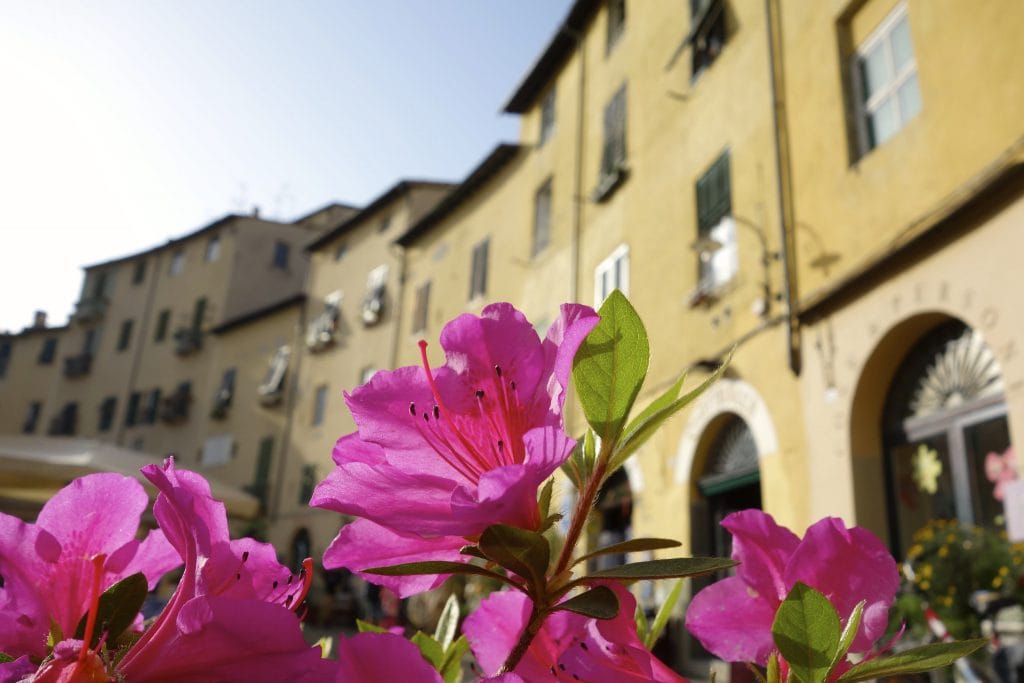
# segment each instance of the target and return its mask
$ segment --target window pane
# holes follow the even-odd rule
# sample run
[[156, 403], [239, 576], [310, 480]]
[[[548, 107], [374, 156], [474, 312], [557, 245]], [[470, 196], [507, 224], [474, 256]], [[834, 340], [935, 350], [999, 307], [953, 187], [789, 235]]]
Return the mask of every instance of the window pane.
[[916, 115], [921, 110], [921, 100], [917, 76], [915, 72], [898, 90], [898, 94], [901, 117], [904, 122]]
[[971, 426], [964, 429], [964, 438], [968, 463], [967, 468], [971, 478], [972, 507], [975, 523], [990, 528], [999, 528], [1003, 512], [1002, 495], [1001, 488], [997, 499], [995, 482], [999, 480], [1001, 471], [1000, 462], [1003, 455], [1010, 445], [1007, 421], [1004, 415]]
[[894, 448], [891, 454], [892, 478], [896, 500], [900, 549], [905, 552], [911, 545], [913, 533], [933, 519], [957, 519], [957, 514], [951, 467], [945, 435], [938, 435], [915, 443], [902, 445]]
[[900, 125], [896, 106], [895, 99], [889, 98], [873, 113], [868, 116], [868, 121], [872, 147], [882, 144], [897, 131]]
[[892, 80], [894, 76], [891, 68], [891, 64], [887, 54], [886, 43], [883, 41], [860, 59], [864, 90], [864, 100], [866, 101]]
[[897, 71], [898, 71], [913, 60], [913, 55], [909, 27], [908, 18], [904, 15], [891, 31], [890, 38], [894, 64]]

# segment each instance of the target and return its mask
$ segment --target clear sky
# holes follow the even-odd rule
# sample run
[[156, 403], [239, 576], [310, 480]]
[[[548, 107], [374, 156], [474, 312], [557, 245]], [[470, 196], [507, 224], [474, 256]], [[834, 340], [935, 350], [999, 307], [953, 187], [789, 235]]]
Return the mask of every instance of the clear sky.
[[502, 105], [539, 55], [567, 11], [571, 0], [303, 0], [295, 3], [264, 0], [29, 0], [0, 0], [0, 274], [0, 330], [16, 331], [30, 323], [34, 309], [47, 310], [52, 325], [64, 323], [80, 290], [82, 266], [145, 249], [194, 230], [229, 212], [247, 212], [257, 205], [265, 217], [293, 219], [332, 201], [363, 205], [403, 177], [458, 181], [500, 141], [518, 139], [518, 118], [499, 114]]

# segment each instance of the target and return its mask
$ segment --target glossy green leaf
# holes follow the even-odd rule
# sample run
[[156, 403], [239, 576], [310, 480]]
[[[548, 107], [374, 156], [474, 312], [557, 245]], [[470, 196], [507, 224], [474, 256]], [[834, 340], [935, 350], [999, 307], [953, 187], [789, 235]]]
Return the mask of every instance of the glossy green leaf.
[[959, 659], [972, 653], [988, 643], [987, 639], [974, 639], [962, 641], [933, 643], [905, 651], [890, 657], [878, 658], [862, 662], [851, 668], [837, 679], [842, 683], [855, 683], [872, 679], [920, 673], [947, 666]]
[[601, 548], [582, 556], [575, 560], [574, 564], [578, 564], [585, 561], [599, 556], [611, 554], [623, 554], [633, 552], [640, 552], [661, 549], [672, 548], [681, 546], [681, 542], [671, 539], [649, 538], [639, 538], [626, 541]]
[[466, 555], [474, 557], [485, 560], [488, 560], [479, 549], [476, 545], [468, 545], [460, 548], [460, 554]]
[[458, 599], [455, 594], [450, 594], [447, 600], [438, 621], [434, 634], [434, 638], [441, 646], [443, 650], [447, 650], [453, 641], [458, 628], [461, 612]]
[[684, 581], [680, 578], [675, 584], [664, 602], [660, 607], [652, 625], [645, 638], [641, 639], [647, 649], [652, 649], [657, 642], [663, 632], [674, 609], [681, 595]]
[[857, 604], [849, 617], [840, 637], [839, 643], [830, 663], [829, 672], [831, 673], [839, 663], [845, 659], [846, 655], [856, 636], [861, 622], [864, 608], [867, 600], [863, 600]]
[[650, 625], [647, 618], [646, 613], [641, 604], [638, 601], [634, 615], [634, 620], [636, 625], [638, 637], [642, 642], [646, 643], [647, 637], [650, 629]]
[[[111, 586], [101, 594], [98, 604], [95, 627], [90, 647], [94, 647], [104, 635], [109, 643], [114, 644], [120, 635], [133, 623], [140, 610], [148, 592], [147, 581], [143, 573], [139, 572], [127, 577]], [[74, 638], [84, 639], [88, 614], [82, 616], [77, 626]]]
[[579, 348], [573, 362], [573, 378], [585, 416], [605, 447], [610, 447], [617, 441], [648, 370], [649, 360], [649, 343], [642, 321], [621, 291], [615, 290], [604, 302], [599, 311], [601, 319]]
[[550, 560], [550, 547], [548, 541], [540, 534], [509, 525], [498, 524], [487, 527], [481, 535], [478, 546], [485, 557], [526, 580], [531, 586], [540, 587], [544, 585], [545, 577]]
[[697, 387], [681, 397], [676, 398], [686, 375], [682, 377], [671, 387], [636, 417], [625, 430], [618, 446], [610, 462], [609, 472], [618, 468], [646, 442], [664, 422], [695, 400], [724, 374], [732, 358], [734, 350], [732, 350], [716, 371], [710, 375]]
[[797, 582], [778, 609], [772, 628], [772, 634], [775, 645], [788, 664], [793, 675], [804, 683], [823, 683], [827, 678], [831, 662], [840, 642], [840, 620], [835, 608], [824, 595], [803, 583]]
[[474, 564], [463, 563], [448, 561], [423, 561], [390, 566], [378, 567], [360, 570], [365, 573], [389, 576], [402, 576], [436, 574], [463, 574], [484, 576], [509, 584], [507, 577]]
[[0, 652], [0, 663], [6, 663], [15, 661], [15, 658], [3, 652]]
[[767, 683], [782, 683], [780, 665], [777, 653], [773, 652], [769, 658], [765, 678]]
[[553, 491], [554, 479], [550, 477], [540, 490], [538, 497], [538, 510], [540, 519], [546, 519], [550, 514], [550, 510]]
[[611, 619], [617, 617], [619, 610], [619, 602], [614, 592], [606, 586], [597, 586], [557, 605], [554, 609], [574, 612], [586, 616], [599, 619]]
[[677, 578], [697, 576], [723, 571], [737, 565], [735, 561], [723, 558], [696, 557], [698, 558], [684, 558], [662, 559], [639, 562], [598, 571], [587, 576], [586, 580], [597, 579], [618, 579], [627, 580]]
[[419, 648], [421, 654], [431, 665], [436, 670], [440, 668], [444, 659], [444, 650], [441, 645], [435, 639], [421, 631], [417, 631], [410, 640], [414, 644]]
[[356, 623], [359, 634], [367, 632], [374, 633], [384, 633], [388, 632], [387, 629], [381, 627], [357, 618]]
[[438, 669], [444, 683], [457, 683], [461, 680], [462, 670], [462, 659], [470, 649], [469, 642], [464, 634], [457, 639], [447, 648], [441, 665]]

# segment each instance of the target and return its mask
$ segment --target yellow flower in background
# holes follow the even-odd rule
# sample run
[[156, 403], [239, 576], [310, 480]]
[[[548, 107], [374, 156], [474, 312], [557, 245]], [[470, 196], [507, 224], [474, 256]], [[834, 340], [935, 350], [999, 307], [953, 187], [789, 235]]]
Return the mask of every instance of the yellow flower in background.
[[1002, 586], [1004, 581], [1002, 576], [998, 576], [993, 579], [992, 584], [992, 588], [998, 589]]
[[936, 494], [938, 487], [938, 479], [944, 469], [936, 450], [922, 443], [918, 448], [912, 460], [913, 472], [912, 476], [919, 490], [932, 495]]
[[949, 545], [944, 545], [939, 548], [938, 553], [938, 557], [944, 558], [949, 555]]

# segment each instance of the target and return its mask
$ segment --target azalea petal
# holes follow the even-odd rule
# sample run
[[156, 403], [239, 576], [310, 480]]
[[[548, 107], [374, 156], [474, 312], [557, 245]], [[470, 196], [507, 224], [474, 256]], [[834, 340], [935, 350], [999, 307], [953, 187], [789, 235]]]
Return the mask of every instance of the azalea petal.
[[525, 447], [527, 454], [524, 464], [531, 470], [534, 480], [538, 484], [544, 481], [567, 460], [577, 442], [559, 428], [544, 427], [530, 430], [524, 436]]
[[558, 318], [550, 327], [542, 344], [545, 358], [545, 374], [549, 379], [546, 389], [550, 398], [550, 410], [559, 416], [565, 400], [565, 390], [569, 385], [573, 360], [579, 347], [590, 332], [601, 319], [591, 307], [575, 304], [562, 304]]
[[763, 598], [777, 606], [786, 596], [791, 585], [786, 583], [784, 575], [787, 563], [800, 542], [799, 538], [788, 529], [777, 524], [772, 516], [756, 509], [749, 509], [729, 514], [720, 524], [733, 534], [732, 558], [740, 562], [736, 573]]
[[458, 552], [467, 542], [461, 537], [439, 537], [427, 539], [413, 535], [401, 534], [367, 520], [359, 519], [342, 528], [322, 557], [326, 569], [346, 568], [358, 574], [366, 581], [389, 588], [402, 598], [437, 587], [447, 579], [448, 575], [386, 576], [360, 573], [362, 569], [429, 560], [468, 561], [469, 557]]
[[406, 683], [441, 683], [441, 677], [424, 659], [419, 650], [414, 644], [400, 636], [388, 633], [361, 633], [351, 637], [339, 639], [337, 669], [333, 680], [339, 683], [357, 682], [362, 683], [392, 683], [398, 679]]
[[[500, 669], [513, 649], [529, 618], [531, 604], [528, 598], [518, 591], [506, 591], [491, 593], [482, 601], [477, 609], [464, 620], [463, 629], [475, 658], [483, 671], [494, 674]], [[525, 658], [515, 671], [526, 680], [541, 680], [545, 674], [550, 675], [540, 663], [530, 658]], [[551, 641], [541, 629], [530, 648], [548, 650]], [[549, 623], [559, 613], [548, 618]], [[556, 654], [549, 651], [550, 656]]]
[[[417, 471], [413, 468], [402, 470], [390, 463], [379, 446], [362, 442], [356, 434], [341, 438], [335, 448], [336, 468], [316, 487], [310, 501], [310, 506], [324, 508], [345, 514], [367, 518], [379, 524], [400, 530], [417, 531], [424, 533], [446, 533], [451, 524], [450, 499], [457, 484], [452, 480]], [[401, 491], [402, 495], [396, 496], [395, 491]]]
[[36, 671], [36, 667], [32, 664], [27, 655], [24, 655], [12, 661], [0, 663], [0, 683], [17, 683], [30, 674]]
[[142, 542], [134, 542], [123, 547], [128, 548], [135, 547], [129, 562], [118, 572], [122, 578], [138, 572], [142, 573], [146, 576], [149, 590], [153, 590], [163, 575], [182, 564], [183, 559], [176, 549], [168, 541], [161, 530], [157, 529], [151, 531]]
[[[479, 317], [465, 313], [446, 324], [440, 336], [441, 345], [444, 349], [448, 367], [456, 373], [463, 386], [451, 392], [471, 397], [478, 388], [499, 396], [502, 382], [515, 382], [519, 396], [534, 397], [544, 369], [544, 353], [537, 332], [523, 314], [507, 303], [494, 303], [485, 307]], [[443, 397], [448, 400], [446, 392]]]
[[861, 527], [847, 529], [842, 520], [837, 518], [825, 518], [808, 528], [804, 538], [791, 557], [786, 573], [787, 580], [791, 585], [800, 580], [822, 593], [830, 600], [844, 620], [849, 616], [858, 602], [866, 599], [861, 628], [851, 647], [851, 652], [866, 652], [885, 631], [888, 621], [888, 612], [899, 586], [899, 577], [896, 563], [877, 537]]
[[195, 683], [221, 681], [238, 681], [276, 683], [280, 681], [332, 681], [334, 668], [328, 660], [322, 660], [319, 648], [309, 646], [303, 638], [297, 615], [282, 607], [258, 601], [206, 596], [190, 600], [181, 609], [176, 620], [176, 637], [169, 640], [144, 659], [137, 658], [119, 668], [119, 673], [127, 680], [143, 680], [149, 683]]
[[724, 661], [735, 662], [754, 662], [765, 666], [770, 653], [775, 649], [770, 630], [778, 606], [753, 593], [741, 577], [731, 577], [717, 582], [698, 592], [686, 609], [685, 621], [687, 629], [703, 644], [706, 649]]
[[3, 584], [0, 588], [0, 651], [16, 657], [25, 654], [40, 658], [46, 654], [46, 638], [49, 628], [49, 617], [39, 581], [44, 566], [34, 550], [39, 532], [35, 526], [10, 515], [0, 513], [0, 574], [3, 578]]

